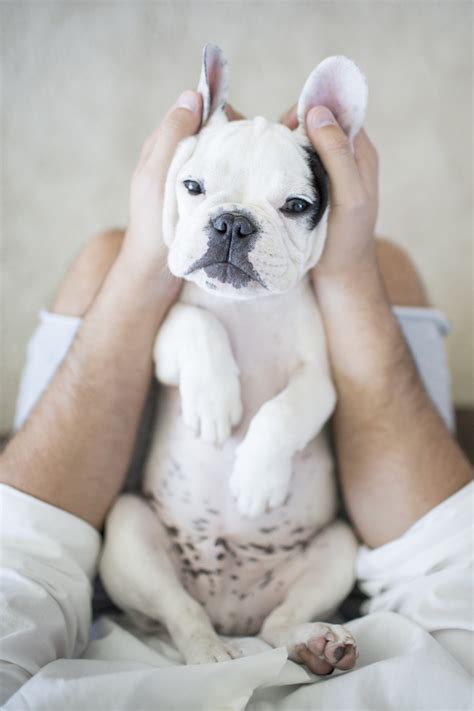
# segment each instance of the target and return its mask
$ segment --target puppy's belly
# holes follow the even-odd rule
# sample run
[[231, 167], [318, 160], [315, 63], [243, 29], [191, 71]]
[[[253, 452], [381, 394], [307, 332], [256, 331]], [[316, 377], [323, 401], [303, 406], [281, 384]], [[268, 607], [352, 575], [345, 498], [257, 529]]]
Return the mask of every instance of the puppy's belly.
[[319, 436], [294, 458], [294, 469], [289, 496], [281, 507], [252, 519], [242, 517], [230, 493], [228, 483], [233, 464], [235, 449], [243, 434], [229, 439], [221, 450], [200, 441], [184, 424], [180, 415], [180, 401], [177, 389], [165, 388], [160, 394], [153, 444], [145, 474], [144, 487], [168, 533], [172, 558], [178, 575], [191, 595], [203, 604], [216, 628], [224, 634], [252, 634], [258, 631], [265, 616], [284, 598], [289, 586], [301, 569], [303, 552], [318, 530], [334, 518], [336, 501], [332, 465], [325, 434]]

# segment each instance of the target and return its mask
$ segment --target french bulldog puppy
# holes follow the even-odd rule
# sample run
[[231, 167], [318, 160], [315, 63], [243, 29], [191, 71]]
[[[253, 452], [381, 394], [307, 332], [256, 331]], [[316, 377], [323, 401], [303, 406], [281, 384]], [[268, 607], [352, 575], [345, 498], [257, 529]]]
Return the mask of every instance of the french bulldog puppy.
[[227, 95], [227, 67], [219, 47], [206, 46], [199, 89], [203, 97], [203, 124], [199, 134], [183, 141], [177, 149], [165, 186], [164, 236], [169, 249], [169, 269], [184, 280], [182, 293], [159, 330], [154, 351], [157, 378], [161, 385], [153, 442], [143, 481], [143, 497], [126, 495], [119, 498], [108, 516], [100, 573], [111, 599], [141, 624], [148, 622], [164, 624], [187, 664], [229, 660], [234, 653], [218, 635], [259, 635], [273, 646], [287, 646], [289, 657], [325, 674], [331, 665], [345, 670], [355, 665], [356, 641], [342, 626], [320, 622], [334, 611], [353, 587], [356, 540], [348, 525], [335, 519], [337, 502], [333, 466], [324, 427], [335, 406], [335, 390], [331, 380], [322, 324], [308, 274], [322, 254], [328, 227], [328, 182], [324, 168], [305, 135], [305, 114], [318, 103], [330, 107], [351, 140], [362, 124], [367, 100], [367, 83], [356, 65], [344, 57], [329, 57], [308, 78], [298, 101], [299, 128], [294, 131], [261, 118], [229, 122], [224, 112]]

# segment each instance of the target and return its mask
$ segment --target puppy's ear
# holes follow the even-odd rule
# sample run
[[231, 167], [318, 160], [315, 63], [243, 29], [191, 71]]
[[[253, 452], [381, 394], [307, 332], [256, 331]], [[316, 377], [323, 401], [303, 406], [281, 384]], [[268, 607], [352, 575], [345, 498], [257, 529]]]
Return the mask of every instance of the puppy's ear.
[[362, 126], [366, 110], [368, 93], [367, 81], [357, 65], [345, 56], [333, 56], [327, 58], [316, 67], [307, 79], [300, 96], [297, 107], [297, 116], [300, 128], [304, 130], [306, 113], [313, 107], [319, 105], [325, 106], [331, 110], [338, 122], [351, 141]]
[[203, 60], [198, 90], [201, 94], [203, 99], [203, 103], [202, 126], [221, 121], [228, 121], [224, 110], [228, 95], [228, 67], [227, 62], [220, 48], [213, 44], [208, 44], [204, 47], [203, 56]]

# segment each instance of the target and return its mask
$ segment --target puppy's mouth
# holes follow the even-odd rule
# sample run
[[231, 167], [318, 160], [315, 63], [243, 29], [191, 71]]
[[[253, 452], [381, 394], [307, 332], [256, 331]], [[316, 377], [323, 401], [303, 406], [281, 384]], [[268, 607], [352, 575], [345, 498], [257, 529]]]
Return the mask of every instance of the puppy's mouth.
[[263, 281], [255, 271], [252, 273], [243, 269], [239, 266], [230, 261], [206, 261], [202, 258], [194, 263], [186, 273], [188, 275], [202, 268], [208, 277], [215, 279], [221, 283], [228, 284], [238, 289], [247, 285], [251, 282], [257, 283], [264, 288], [267, 288]]

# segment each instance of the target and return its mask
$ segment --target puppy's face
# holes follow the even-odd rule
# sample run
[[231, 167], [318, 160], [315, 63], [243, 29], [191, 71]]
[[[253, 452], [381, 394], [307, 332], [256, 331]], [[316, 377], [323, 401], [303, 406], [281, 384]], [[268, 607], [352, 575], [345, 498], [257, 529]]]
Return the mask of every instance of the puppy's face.
[[216, 294], [236, 298], [248, 298], [284, 292], [292, 288], [318, 259], [323, 247], [326, 233], [328, 194], [326, 174], [319, 159], [309, 146], [303, 135], [259, 117], [251, 121], [224, 122], [203, 129], [197, 139], [193, 138], [179, 149], [184, 153], [190, 149], [190, 154], [177, 171], [174, 185], [177, 215], [174, 238], [169, 249], [169, 265], [172, 272]]
[[227, 94], [227, 63], [218, 47], [206, 45], [199, 89], [203, 97], [203, 127], [199, 134], [183, 141], [178, 148], [168, 174], [165, 192], [163, 226], [164, 238], [169, 247], [168, 261], [171, 272], [219, 296], [241, 299], [283, 293], [293, 288], [321, 256], [326, 236], [328, 208], [328, 180], [320, 159], [310, 146], [304, 128], [306, 111], [316, 104], [328, 105], [351, 140], [362, 122], [367, 96], [365, 79], [355, 65], [345, 57], [333, 57], [322, 62], [310, 75], [300, 96], [297, 109], [299, 128], [294, 131], [259, 117], [253, 120], [228, 122], [224, 110]]

